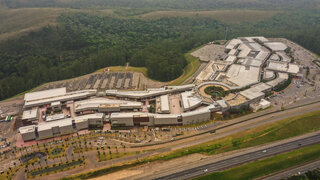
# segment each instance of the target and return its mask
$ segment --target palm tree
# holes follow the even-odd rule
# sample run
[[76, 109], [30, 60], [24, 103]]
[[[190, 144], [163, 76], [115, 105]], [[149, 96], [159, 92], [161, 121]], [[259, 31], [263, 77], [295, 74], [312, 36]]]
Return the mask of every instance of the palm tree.
[[38, 163], [42, 169], [41, 161], [41, 159]]

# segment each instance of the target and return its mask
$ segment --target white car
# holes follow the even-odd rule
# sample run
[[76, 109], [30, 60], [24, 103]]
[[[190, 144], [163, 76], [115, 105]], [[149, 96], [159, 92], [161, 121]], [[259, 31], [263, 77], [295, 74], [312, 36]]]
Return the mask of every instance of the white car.
[[209, 169], [204, 169], [203, 172], [207, 172], [208, 170]]
[[264, 153], [265, 153], [268, 151], [266, 150], [261, 151]]

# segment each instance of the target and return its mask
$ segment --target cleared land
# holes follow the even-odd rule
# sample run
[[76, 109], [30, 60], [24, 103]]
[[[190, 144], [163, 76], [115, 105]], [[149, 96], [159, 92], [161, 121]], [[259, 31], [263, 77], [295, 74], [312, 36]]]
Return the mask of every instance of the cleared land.
[[34, 31], [48, 25], [56, 25], [57, 21], [57, 17], [63, 12], [67, 12], [67, 9], [51, 8], [24, 8], [22, 9], [1, 9], [0, 14], [0, 40], [4, 40], [11, 37], [14, 37], [30, 31]]
[[253, 10], [219, 10], [215, 11], [156, 11], [137, 16], [138, 17], [145, 19], [157, 19], [165, 17], [195, 17], [208, 18], [217, 19], [224, 22], [232, 24], [236, 23], [247, 22], [256, 22], [275, 15], [279, 12], [277, 11], [273, 11]]
[[97, 72], [101, 72], [108, 71], [108, 70], [112, 72], [122, 71], [127, 72], [140, 72], [144, 74], [146, 77], [147, 75], [147, 68], [143, 67], [138, 67], [126, 66], [128, 67], [124, 66], [111, 66], [113, 67], [109, 67], [98, 70]]
[[236, 179], [238, 180], [243, 179], [253, 179], [259, 177], [278, 171], [297, 165], [318, 159], [320, 158], [320, 145], [318, 144], [312, 146], [279, 155], [259, 161], [247, 164], [237, 167], [221, 172], [214, 173], [200, 178], [196, 178], [196, 180], [209, 180], [213, 179], [217, 180], [222, 179], [220, 180], [229, 179], [229, 180]]

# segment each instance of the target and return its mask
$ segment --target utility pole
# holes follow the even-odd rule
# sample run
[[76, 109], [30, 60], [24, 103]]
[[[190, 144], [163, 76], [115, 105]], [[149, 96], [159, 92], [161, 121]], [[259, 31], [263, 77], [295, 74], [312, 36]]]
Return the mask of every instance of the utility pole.
[[228, 27], [226, 27], [225, 34], [225, 40], [227, 40]]

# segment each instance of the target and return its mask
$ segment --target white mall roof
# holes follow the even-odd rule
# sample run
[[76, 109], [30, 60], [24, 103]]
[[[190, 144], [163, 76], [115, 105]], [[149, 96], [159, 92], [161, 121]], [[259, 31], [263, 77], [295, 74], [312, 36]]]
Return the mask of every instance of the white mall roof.
[[225, 100], [217, 100], [219, 101], [215, 101], [223, 108], [227, 108], [228, 106], [228, 105]]
[[197, 109], [193, 111], [186, 112], [181, 114], [183, 118], [184, 117], [193, 116], [202, 114], [206, 113], [210, 113], [210, 110], [207, 108], [199, 108], [201, 109]]
[[142, 112], [127, 112], [125, 113], [111, 113], [110, 118], [132, 118], [134, 116], [148, 116], [149, 114], [150, 113]]
[[23, 120], [28, 119], [30, 119], [37, 118], [38, 108], [30, 110], [28, 110], [24, 111], [22, 117]]
[[262, 92], [272, 88], [271, 86], [264, 83], [261, 83], [257, 84], [251, 87], [254, 88]]
[[265, 83], [267, 84], [273, 87], [274, 87], [280, 83], [281, 83], [286, 80], [287, 80], [289, 76], [288, 75], [287, 73], [278, 73], [278, 77], [275, 79], [271, 81]]
[[295, 64], [279, 61], [269, 61], [269, 63], [267, 67], [267, 69], [272, 70], [283, 72], [291, 73], [293, 74], [297, 74], [299, 71], [299, 66]]
[[235, 46], [243, 42], [239, 39], [233, 39], [231, 40], [230, 40], [226, 47], [226, 49], [234, 49]]
[[183, 108], [188, 110], [188, 109], [197, 107], [197, 106], [201, 104], [202, 100], [196, 96], [194, 95], [194, 91], [189, 91], [181, 93], [181, 96]]
[[266, 70], [264, 73], [264, 79], [269, 79], [275, 77], [275, 72], [273, 71]]
[[258, 89], [253, 87], [254, 88], [250, 88], [246, 90], [240, 92], [240, 94], [247, 98], [247, 99], [251, 100], [261, 97], [265, 96], [263, 95], [265, 94]]
[[51, 106], [57, 106], [61, 105], [61, 102], [59, 101], [55, 101], [57, 102], [53, 102], [52, 101]]
[[233, 56], [234, 55], [236, 54], [238, 50], [236, 49], [231, 49], [228, 54], [229, 55]]
[[50, 130], [51, 129], [54, 127], [58, 127], [57, 126], [59, 127], [72, 126], [72, 118], [66, 118], [68, 119], [64, 119], [55, 121], [47, 122], [39, 124], [38, 125], [38, 131]]
[[294, 64], [291, 64], [290, 62], [287, 72], [290, 73], [296, 74], [299, 73], [299, 69], [300, 69], [298, 65]]
[[162, 95], [160, 98], [161, 110], [162, 112], [169, 111], [170, 110], [169, 103], [169, 96], [167, 95]]
[[265, 106], [272, 104], [268, 101], [264, 99], [261, 99], [259, 103], [260, 105]]
[[20, 134], [30, 133], [31, 132], [35, 132], [35, 125], [31, 125], [27, 126], [21, 127], [19, 129]]
[[232, 56], [228, 56], [226, 60], [224, 61], [232, 63], [238, 58], [235, 56], [230, 55]]
[[163, 119], [176, 118], [180, 115], [178, 114], [153, 114], [154, 118], [157, 119]]
[[246, 39], [250, 42], [255, 42], [254, 39], [257, 39], [261, 41], [262, 42], [268, 42], [268, 39], [262, 36], [254, 36], [250, 37], [243, 37]]
[[59, 114], [49, 115], [46, 117], [46, 120], [47, 122], [52, 121], [63, 119], [65, 118], [65, 115], [62, 113]]
[[53, 96], [47, 97], [45, 98], [27, 101], [26, 101], [24, 106], [27, 107], [37, 106], [47, 104], [51, 104], [52, 102], [61, 101], [66, 101], [83, 98], [87, 97], [96, 93], [96, 90], [83, 90], [81, 91], [76, 91], [67, 93], [63, 95]]
[[283, 50], [287, 49], [287, 45], [281, 42], [265, 42], [267, 43], [263, 43], [272, 50], [275, 51], [285, 51]]
[[146, 98], [154, 96], [159, 96], [173, 92], [179, 91], [183, 91], [188, 89], [192, 89], [194, 86], [194, 84], [187, 84], [189, 85], [175, 86], [167, 86], [163, 88], [158, 88], [154, 89], [152, 88], [145, 91], [124, 91], [110, 90], [106, 90], [106, 94], [120, 97], [139, 98]]
[[64, 87], [62, 88], [53, 89], [41, 91], [28, 93], [25, 94], [24, 99], [26, 101], [32, 101], [42, 99], [58, 96], [65, 95], [66, 93], [66, 88]]
[[103, 119], [104, 115], [103, 113], [93, 113], [95, 114], [90, 114], [79, 116], [74, 117], [74, 119], [75, 121], [83, 119]]
[[99, 106], [104, 105], [117, 105], [121, 107], [142, 107], [142, 103], [140, 102], [130, 101], [114, 99], [102, 98], [92, 98], [90, 99], [84, 100], [75, 102], [75, 104], [74, 106], [76, 111], [79, 110], [89, 108], [99, 108]]
[[229, 81], [235, 84], [240, 87], [242, 87], [258, 82], [259, 78], [259, 71], [260, 71], [259, 67], [255, 67], [251, 66], [250, 67], [246, 67], [242, 65], [234, 64], [232, 64], [229, 68], [226, 74], [227, 78], [228, 76], [228, 81]]
[[247, 59], [242, 59], [239, 61], [237, 62], [241, 62], [242, 65], [251, 66], [260, 67], [262, 63], [262, 61], [255, 59], [249, 58], [245, 58]]
[[286, 62], [290, 62], [291, 60], [291, 59], [284, 51], [280, 51], [275, 53], [280, 56], [282, 58], [281, 61]]

